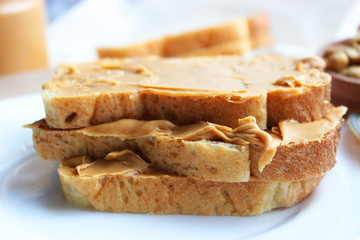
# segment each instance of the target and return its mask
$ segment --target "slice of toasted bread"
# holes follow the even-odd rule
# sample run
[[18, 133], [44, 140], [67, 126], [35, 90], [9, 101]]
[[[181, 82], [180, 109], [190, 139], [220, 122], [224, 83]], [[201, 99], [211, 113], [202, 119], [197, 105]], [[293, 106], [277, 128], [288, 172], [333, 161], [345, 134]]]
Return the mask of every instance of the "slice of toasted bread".
[[249, 30], [251, 45], [252, 48], [262, 47], [263, 46], [267, 46], [273, 43], [274, 41], [273, 37], [271, 36], [269, 15], [266, 13], [257, 13], [259, 14], [255, 14], [248, 17]]
[[77, 128], [109, 122], [124, 118], [151, 120], [156, 119], [165, 119], [181, 125], [194, 123], [198, 121], [207, 121], [236, 128], [238, 119], [250, 116], [255, 117], [260, 128], [264, 129], [268, 126], [275, 126], [280, 120], [291, 119], [301, 121], [312, 121], [320, 118], [328, 111], [330, 94], [330, 76], [323, 72], [323, 60], [313, 58], [303, 60], [270, 56], [261, 56], [251, 59], [232, 56], [222, 57], [209, 57], [165, 59], [151, 58], [112, 60], [103, 60], [98, 62], [60, 66], [52, 80], [44, 84], [42, 93], [48, 125], [54, 128]]
[[252, 178], [249, 182], [237, 183], [212, 182], [196, 180], [191, 178], [168, 174], [150, 167], [146, 169], [137, 169], [130, 173], [128, 169], [123, 170], [107, 172], [102, 168], [94, 168], [95, 172], [90, 171], [83, 173], [79, 171], [97, 164], [84, 162], [82, 158], [64, 160], [58, 170], [64, 195], [68, 202], [80, 206], [91, 206], [100, 211], [121, 212], [130, 212], [156, 214], [185, 214], [208, 215], [237, 215], [244, 216], [261, 214], [274, 208], [290, 207], [309, 195], [314, 190], [321, 180], [322, 176], [314, 177], [295, 182], [267, 182]]
[[154, 55], [165, 57], [203, 56], [219, 55], [224, 54], [242, 54], [254, 48], [270, 45], [273, 41], [270, 31], [269, 15], [265, 13], [258, 13], [245, 18], [238, 19], [228, 23], [185, 33], [177, 35], [169, 36], [125, 47], [104, 47], [97, 50], [99, 58], [117, 58], [134, 57]]
[[[115, 58], [134, 57], [154, 55], [165, 57], [190, 56], [199, 55], [233, 54], [241, 54], [251, 49], [251, 43], [249, 35], [249, 26], [247, 18], [241, 18], [234, 21], [224, 24], [203, 29], [195, 31], [187, 32], [182, 34], [169, 36], [122, 48], [113, 47], [107, 48], [100, 48], [97, 50], [100, 58]], [[253, 23], [260, 21], [255, 17]]]
[[240, 55], [245, 52], [249, 50], [249, 43], [246, 41], [235, 41], [227, 43], [219, 44], [215, 46], [197, 49], [196, 51], [189, 52], [183, 53], [172, 57], [185, 57], [202, 56], [206, 56], [227, 55], [231, 55], [235, 54]]
[[[33, 129], [34, 146], [40, 156], [45, 159], [60, 160], [83, 155], [96, 159], [105, 157], [109, 152], [126, 149], [130, 149], [136, 152], [156, 166], [169, 172], [209, 181], [237, 182], [249, 180], [250, 174], [262, 180], [279, 181], [295, 181], [323, 174], [332, 168], [336, 162], [335, 158], [340, 129], [342, 122], [341, 118], [346, 110], [343, 106], [334, 109], [323, 119], [308, 123], [293, 123], [289, 121], [281, 122], [282, 129], [281, 133], [271, 131], [267, 133], [259, 129], [255, 123], [245, 122], [233, 129], [208, 123], [201, 123], [178, 127], [167, 121], [153, 121], [121, 120], [116, 122], [75, 130], [62, 130], [50, 129], [43, 120], [28, 126]], [[295, 136], [290, 135], [296, 132]]]

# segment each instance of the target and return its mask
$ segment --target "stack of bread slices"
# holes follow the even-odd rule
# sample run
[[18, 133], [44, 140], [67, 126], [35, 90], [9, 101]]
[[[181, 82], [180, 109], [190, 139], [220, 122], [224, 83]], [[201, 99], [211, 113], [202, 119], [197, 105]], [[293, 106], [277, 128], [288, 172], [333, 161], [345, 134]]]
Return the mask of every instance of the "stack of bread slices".
[[216, 56], [212, 57], [168, 58], [151, 57], [112, 59], [103, 59], [96, 62], [60, 65], [51, 80], [43, 85], [42, 95], [47, 117], [27, 126], [33, 129], [34, 146], [41, 158], [60, 161], [59, 173], [64, 196], [70, 203], [81, 206], [91, 206], [100, 211], [131, 212], [158, 214], [239, 215], [256, 215], [275, 208], [290, 207], [309, 195], [317, 186], [327, 171], [334, 167], [339, 133], [346, 107], [333, 107], [330, 102], [330, 76], [323, 71], [324, 65], [322, 59], [314, 57], [299, 59], [271, 56], [260, 56], [253, 58], [243, 58], [239, 56]]

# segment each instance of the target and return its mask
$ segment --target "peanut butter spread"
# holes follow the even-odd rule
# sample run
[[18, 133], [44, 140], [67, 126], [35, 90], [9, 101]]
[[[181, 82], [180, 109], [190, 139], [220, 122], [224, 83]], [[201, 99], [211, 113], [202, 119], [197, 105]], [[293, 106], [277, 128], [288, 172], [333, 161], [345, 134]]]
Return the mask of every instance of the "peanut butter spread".
[[43, 90], [52, 94], [51, 96], [79, 96], [93, 94], [103, 94], [122, 91], [138, 93], [144, 91], [157, 91], [163, 94], [177, 94], [186, 95], [191, 94], [211, 96], [218, 95], [226, 97], [230, 95], [249, 96], [271, 91], [276, 91], [280, 89], [285, 92], [289, 89], [291, 94], [299, 94], [304, 87], [326, 84], [330, 81], [329, 75], [323, 72], [321, 60], [316, 58], [301, 60], [289, 58], [270, 56], [260, 56], [252, 59], [248, 59], [236, 56], [217, 56], [219, 57], [170, 58], [166, 59], [151, 57], [144, 58], [110, 59], [99, 60], [98, 62], [59, 66], [52, 80], [43, 85]]
[[[168, 136], [168, 137], [180, 139], [188, 141], [213, 140], [217, 140], [240, 145], [245, 145], [249, 144], [249, 136], [244, 134], [248, 134], [249, 128], [255, 128], [259, 129], [257, 134], [261, 134], [263, 131], [257, 127], [254, 117], [246, 117], [243, 121], [239, 121], [239, 127], [234, 129], [229, 127], [202, 121], [194, 124], [178, 126], [166, 120], [159, 120], [147, 121], [131, 119], [123, 119], [109, 123], [101, 124], [76, 130], [77, 131], [89, 136], [100, 137], [109, 136], [121, 138], [132, 138], [148, 136]], [[252, 127], [241, 126], [246, 124]]]
[[77, 157], [74, 157], [66, 159], [61, 162], [61, 164], [66, 166], [75, 168], [77, 166], [83, 164], [92, 162], [91, 158], [87, 156], [81, 156]]
[[101, 175], [124, 174], [140, 174], [144, 172], [148, 169], [149, 165], [148, 163], [144, 161], [141, 157], [129, 150], [124, 150], [122, 151], [118, 151], [109, 153], [104, 159], [100, 159], [90, 163], [84, 163], [80, 165], [76, 166], [76, 170], [79, 176], [86, 177], [92, 177]]
[[319, 120], [311, 122], [305, 123], [299, 123], [295, 121], [291, 120], [284, 120], [279, 123], [279, 129], [281, 133], [282, 137], [282, 144], [285, 144], [295, 142], [308, 141], [320, 139], [328, 132], [332, 129], [337, 125], [339, 121], [346, 112], [347, 108], [343, 106], [341, 106], [333, 109], [323, 118]]
[[266, 164], [270, 163], [276, 150], [276, 146], [273, 142], [271, 136], [267, 133], [259, 128], [254, 117], [246, 117], [238, 121], [238, 127], [233, 129], [229, 127], [202, 121], [194, 124], [179, 126], [175, 125], [169, 121], [165, 120], [144, 121], [132, 119], [124, 119], [113, 122], [84, 128], [77, 131], [89, 136], [99, 137], [110, 136], [120, 138], [132, 138], [150, 136], [164, 136], [189, 141], [199, 141], [203, 140], [214, 141], [222, 141], [228, 143], [239, 145], [243, 145], [254, 144], [264, 146], [264, 150], [260, 158], [259, 165], [259, 169], [262, 170]]
[[134, 138], [142, 136], [170, 135], [172, 129], [176, 128], [177, 126], [171, 122], [166, 120], [160, 120], [146, 121], [131, 119], [122, 119], [109, 123], [101, 124], [89, 127], [84, 128], [77, 130], [77, 131], [89, 136], [93, 136], [97, 137], [104, 136], [111, 136], [121, 138]]
[[99, 159], [92, 161], [88, 156], [82, 156], [70, 158], [66, 159], [61, 162], [61, 166], [65, 166], [73, 169], [73, 173], [77, 176], [86, 177], [101, 177], [105, 175], [119, 175], [117, 174], [126, 175], [136, 175], [140, 174], [145, 175], [167, 175], [171, 173], [165, 171], [153, 166], [148, 163], [138, 155], [130, 150], [123, 150], [121, 151], [115, 151], [111, 152], [103, 159]]

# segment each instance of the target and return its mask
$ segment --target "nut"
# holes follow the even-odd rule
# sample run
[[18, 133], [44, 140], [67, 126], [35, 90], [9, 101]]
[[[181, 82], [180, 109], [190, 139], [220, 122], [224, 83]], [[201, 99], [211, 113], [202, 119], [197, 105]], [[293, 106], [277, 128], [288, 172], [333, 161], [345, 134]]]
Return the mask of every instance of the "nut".
[[321, 70], [323, 70], [324, 69], [326, 64], [325, 63], [323, 59], [319, 57], [309, 57], [301, 60], [300, 62], [304, 64], [304, 66], [311, 68], [315, 68]]
[[327, 68], [331, 70], [338, 71], [346, 67], [349, 63], [349, 59], [347, 55], [342, 51], [337, 51], [335, 52], [334, 52], [327, 57]]
[[347, 67], [341, 70], [340, 73], [351, 77], [358, 78], [360, 79], [360, 66], [349, 66], [351, 67]]
[[332, 54], [336, 52], [342, 51], [347, 47], [344, 45], [336, 45], [329, 47], [325, 52], [324, 57], [326, 58]]
[[345, 53], [348, 57], [351, 63], [356, 63], [360, 61], [360, 52], [356, 49], [353, 47], [348, 46], [344, 48], [344, 51]]
[[358, 31], [356, 37], [352, 38], [341, 44], [335, 45], [328, 48], [325, 52], [323, 56], [327, 62], [327, 69], [332, 70], [351, 77], [360, 78], [360, 25]]

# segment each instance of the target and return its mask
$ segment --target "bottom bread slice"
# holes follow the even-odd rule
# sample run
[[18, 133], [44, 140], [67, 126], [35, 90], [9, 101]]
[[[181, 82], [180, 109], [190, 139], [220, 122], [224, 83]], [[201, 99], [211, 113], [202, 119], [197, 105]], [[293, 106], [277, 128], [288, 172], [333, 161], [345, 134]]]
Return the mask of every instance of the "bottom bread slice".
[[64, 195], [67, 201], [77, 206], [91, 206], [100, 211], [145, 213], [154, 214], [182, 214], [205, 215], [233, 215], [242, 216], [257, 215], [275, 208], [291, 207], [313, 192], [324, 176], [318, 176], [304, 179], [300, 181], [291, 182], [263, 181], [253, 178], [248, 182], [232, 183], [203, 181], [181, 176], [169, 175], [163, 172], [151, 171], [141, 174], [109, 174], [90, 176], [80, 176], [76, 169], [77, 164], [69, 165], [64, 161], [58, 170]]

